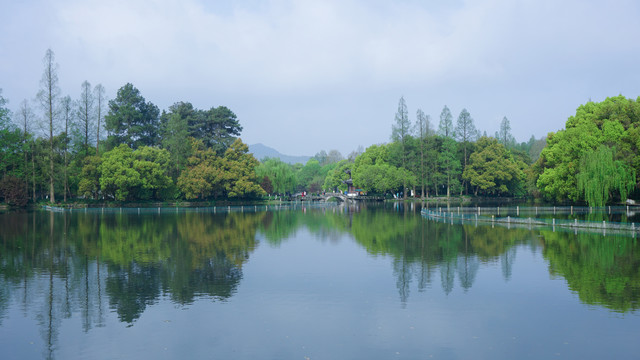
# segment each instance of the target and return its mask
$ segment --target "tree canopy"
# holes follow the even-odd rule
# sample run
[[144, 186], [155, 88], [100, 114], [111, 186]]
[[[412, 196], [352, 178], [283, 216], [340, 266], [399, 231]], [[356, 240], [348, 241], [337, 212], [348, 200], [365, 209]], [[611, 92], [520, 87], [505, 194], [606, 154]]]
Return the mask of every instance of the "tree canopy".
[[109, 113], [105, 116], [106, 128], [110, 135], [107, 140], [110, 147], [115, 147], [121, 144], [125, 144], [131, 148], [135, 149], [141, 146], [154, 146], [160, 144], [160, 126], [159, 117], [160, 113], [158, 107], [151, 102], [147, 102], [138, 89], [131, 84], [127, 83], [117, 91], [117, 95], [115, 99], [109, 101]]
[[547, 140], [547, 145], [542, 151], [537, 163], [538, 167], [537, 185], [544, 197], [560, 201], [567, 199], [574, 201], [584, 199], [584, 193], [580, 193], [577, 180], [579, 172], [587, 173], [594, 169], [585, 163], [587, 154], [594, 152], [601, 146], [616, 148], [612, 161], [619, 161], [620, 166], [624, 165], [633, 170], [637, 173], [640, 166], [640, 158], [637, 153], [640, 145], [640, 105], [637, 100], [629, 99], [622, 96], [608, 98], [600, 103], [589, 102], [577, 108], [576, 114], [567, 120], [565, 129], [548, 135]]
[[466, 180], [475, 188], [475, 193], [481, 192], [485, 194], [496, 194], [500, 195], [513, 194], [517, 194], [517, 187], [524, 181], [524, 174], [520, 166], [525, 164], [518, 164], [503, 144], [499, 143], [497, 139], [485, 137], [481, 137], [476, 144], [477, 149], [470, 157], [470, 161], [462, 176]]

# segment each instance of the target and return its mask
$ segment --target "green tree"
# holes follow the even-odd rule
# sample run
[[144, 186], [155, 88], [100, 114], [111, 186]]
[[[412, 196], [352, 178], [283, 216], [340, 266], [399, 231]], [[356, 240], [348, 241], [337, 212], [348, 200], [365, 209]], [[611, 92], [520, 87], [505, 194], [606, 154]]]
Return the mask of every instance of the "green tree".
[[100, 151], [100, 130], [102, 122], [104, 111], [104, 107], [106, 99], [105, 94], [105, 89], [100, 83], [94, 87], [94, 98], [96, 102], [96, 154], [99, 155]]
[[524, 174], [519, 165], [513, 158], [511, 154], [504, 146], [495, 139], [486, 137], [482, 137], [477, 142], [477, 147], [475, 152], [471, 154], [469, 166], [465, 170], [462, 177], [467, 181], [475, 188], [474, 192], [477, 196], [479, 191], [489, 195], [512, 194], [518, 189], [522, 187], [524, 179]]
[[80, 97], [77, 103], [76, 116], [78, 123], [77, 127], [78, 131], [79, 143], [81, 150], [85, 157], [89, 155], [89, 145], [92, 139], [94, 122], [94, 93], [92, 92], [91, 85], [88, 81], [84, 81], [81, 86], [81, 92]]
[[438, 130], [438, 134], [443, 137], [453, 137], [454, 135], [453, 121], [453, 117], [449, 108], [445, 105], [440, 115], [440, 120]]
[[388, 192], [395, 193], [401, 191], [406, 184], [413, 185], [416, 183], [415, 175], [403, 168], [394, 166], [389, 162], [390, 158], [390, 150], [391, 144], [387, 145], [373, 145], [365, 150], [365, 152], [356, 158], [352, 172], [354, 184], [359, 187], [370, 193], [383, 194]]
[[240, 135], [243, 128], [238, 121], [235, 113], [225, 106], [211, 107], [211, 109], [205, 112], [200, 112], [198, 116], [191, 118], [190, 125], [190, 135], [195, 138], [203, 141], [204, 145], [213, 149], [218, 155], [222, 156], [226, 150]]
[[538, 188], [543, 196], [560, 201], [568, 199], [572, 201], [579, 201], [582, 195], [578, 190], [577, 175], [580, 171], [581, 161], [587, 153], [595, 151], [600, 145], [615, 146], [614, 160], [620, 160], [624, 164], [634, 169], [637, 175], [640, 165], [640, 158], [637, 154], [640, 144], [640, 103], [636, 100], [628, 99], [623, 96], [616, 96], [599, 103], [589, 102], [577, 108], [575, 116], [569, 117], [563, 130], [547, 135], [547, 146], [543, 149], [535, 167], [538, 171], [536, 183]]
[[317, 159], [311, 158], [296, 174], [297, 191], [304, 191], [317, 192], [321, 190], [323, 185], [325, 176], [323, 176], [322, 172], [322, 168]]
[[102, 155], [102, 162], [99, 168], [101, 174], [100, 181], [101, 190], [107, 199], [112, 199], [118, 201], [122, 201], [133, 200], [133, 193], [136, 187], [140, 186], [142, 180], [139, 173], [134, 167], [135, 158], [132, 149], [124, 143], [120, 145]]
[[220, 159], [211, 148], [205, 147], [202, 141], [191, 138], [191, 155], [187, 160], [187, 167], [181, 174], [178, 179], [177, 184], [179, 189], [184, 195], [186, 199], [206, 199], [211, 197], [221, 189], [223, 179], [220, 167]]
[[323, 166], [327, 164], [329, 162], [327, 161], [328, 155], [325, 150], [321, 150], [321, 151], [315, 154], [313, 158], [317, 160], [321, 166]]
[[169, 108], [170, 112], [162, 115], [163, 129], [162, 146], [169, 151], [171, 159], [169, 166], [170, 173], [173, 179], [177, 179], [182, 171], [185, 169], [191, 148], [189, 141], [189, 130], [188, 125], [190, 113], [181, 114], [182, 108], [187, 106], [183, 103], [178, 103], [173, 105]]
[[70, 140], [69, 131], [69, 125], [73, 122], [72, 101], [68, 95], [62, 98], [60, 106], [61, 107], [62, 117], [64, 121], [63, 144], [64, 162], [63, 166], [64, 172], [63, 201], [66, 202], [67, 200], [67, 196], [69, 193], [69, 176], [68, 172], [69, 168], [69, 138]]
[[89, 156], [85, 158], [84, 157], [82, 171], [79, 179], [78, 190], [78, 195], [93, 199], [97, 199], [100, 191], [100, 172], [101, 158], [98, 156]]
[[515, 140], [511, 133], [511, 128], [510, 123], [506, 115], [502, 120], [500, 124], [500, 128], [496, 135], [496, 139], [507, 148], [511, 147], [515, 144]]
[[25, 176], [25, 172], [23, 158], [23, 146], [22, 141], [23, 135], [21, 131], [10, 124], [4, 128], [0, 128], [0, 178], [6, 175], [11, 175], [17, 177], [21, 177]]
[[255, 170], [259, 163], [249, 151], [248, 146], [238, 138], [229, 146], [225, 152], [222, 164], [224, 172], [224, 179], [223, 184], [226, 196], [232, 198], [253, 198], [265, 195], [264, 191], [259, 184], [259, 178], [256, 174]]
[[[167, 150], [143, 146], [134, 151], [125, 144], [121, 145], [103, 154], [98, 170], [100, 174], [100, 189], [106, 197], [119, 201], [145, 200], [152, 199], [162, 199], [161, 193], [171, 186], [171, 180], [167, 174], [169, 155]], [[87, 168], [89, 183], [92, 179], [91, 168]], [[82, 188], [91, 192], [91, 182]], [[92, 161], [89, 165], [90, 167], [98, 161]]]
[[[401, 145], [401, 167], [407, 169], [407, 145], [408, 137], [410, 137], [410, 130], [411, 124], [408, 116], [408, 112], [405, 100], [401, 97], [398, 104], [398, 109], [395, 115], [395, 122], [392, 128], [392, 133], [391, 137], [392, 141], [397, 142]], [[403, 196], [406, 200], [406, 182], [403, 181]]]
[[29, 158], [33, 159], [33, 135], [30, 130], [33, 126], [35, 116], [27, 100], [23, 100], [16, 115], [16, 123], [22, 127], [22, 137], [21, 141], [24, 158], [23, 165], [23, 179], [25, 183], [25, 188], [28, 193], [29, 191], [29, 178], [32, 182], [32, 187], [33, 201], [35, 201], [35, 172], [32, 172], [33, 168], [29, 168]]
[[266, 158], [256, 169], [256, 173], [259, 178], [268, 177], [273, 187], [273, 193], [282, 194], [291, 193], [295, 191], [296, 185], [296, 176], [292, 166], [282, 161], [278, 158]]
[[432, 190], [437, 197], [439, 195], [438, 186], [442, 181], [443, 175], [440, 171], [438, 157], [439, 159], [439, 150], [441, 146], [443, 138], [437, 135], [432, 134], [423, 141], [426, 145], [425, 150], [425, 156], [426, 188], [427, 195]]
[[438, 157], [438, 163], [440, 170], [439, 172], [442, 173], [445, 180], [447, 198], [450, 197], [451, 192], [457, 190], [460, 186], [459, 178], [461, 173], [461, 165], [459, 160], [456, 155], [457, 143], [451, 138], [445, 136], [442, 140], [441, 147]]
[[[466, 109], [463, 109], [459, 115], [456, 124], [455, 132], [455, 137], [459, 142], [459, 143], [462, 148], [463, 152], [462, 171], [464, 172], [466, 170], [468, 159], [468, 155], [470, 154], [469, 147], [469, 143], [474, 141], [477, 138], [478, 132], [474, 124], [473, 119], [470, 114]], [[466, 189], [466, 185], [463, 184], [463, 188], [462, 190]]]
[[26, 171], [23, 160], [24, 147], [23, 142], [23, 135], [19, 129], [11, 123], [11, 111], [6, 107], [7, 101], [2, 96], [2, 89], [0, 89], [0, 179], [8, 175], [13, 177], [26, 178]]
[[41, 106], [45, 113], [45, 117], [48, 123], [49, 139], [49, 199], [51, 203], [55, 203], [54, 170], [54, 129], [57, 113], [57, 102], [60, 92], [58, 85], [58, 77], [57, 73], [58, 65], [55, 61], [55, 56], [52, 50], [48, 49], [43, 60], [44, 66], [45, 67], [41, 81], [41, 88], [37, 96]]
[[8, 126], [9, 123], [11, 118], [11, 112], [6, 106], [8, 102], [2, 95], [2, 88], [0, 88], [0, 128], [4, 128]]
[[140, 175], [140, 187], [137, 192], [137, 198], [145, 200], [152, 199], [160, 200], [166, 197], [165, 191], [171, 187], [172, 181], [168, 174], [170, 159], [170, 153], [165, 149], [161, 149], [153, 147], [143, 146], [134, 151], [134, 160], [133, 164], [134, 168]]
[[415, 122], [416, 135], [419, 140], [420, 159], [419, 184], [421, 187], [421, 196], [424, 197], [426, 193], [427, 177], [427, 170], [425, 157], [426, 151], [428, 145], [427, 142], [429, 138], [431, 130], [430, 127], [430, 117], [424, 113], [421, 109], [418, 109], [416, 115], [416, 124]]
[[324, 183], [323, 188], [329, 191], [335, 191], [333, 190], [343, 191], [347, 191], [347, 185], [342, 181], [349, 179], [349, 174], [346, 173], [346, 170], [350, 170], [353, 166], [353, 164], [347, 160], [340, 160], [332, 170], [328, 172]]
[[598, 207], [603, 206], [612, 199], [614, 192], [618, 194], [621, 200], [625, 200], [635, 185], [636, 179], [635, 170], [619, 160], [614, 160], [614, 150], [604, 145], [600, 145], [595, 151], [586, 153], [582, 158], [580, 162], [579, 172], [577, 176], [578, 190], [590, 206]]
[[127, 144], [130, 148], [135, 149], [141, 146], [152, 146], [159, 145], [160, 141], [160, 133], [159, 108], [150, 102], [146, 102], [140, 91], [131, 84], [127, 83], [118, 90], [116, 98], [109, 102], [109, 113], [105, 116], [106, 128], [110, 134], [107, 140], [111, 148], [123, 144]]

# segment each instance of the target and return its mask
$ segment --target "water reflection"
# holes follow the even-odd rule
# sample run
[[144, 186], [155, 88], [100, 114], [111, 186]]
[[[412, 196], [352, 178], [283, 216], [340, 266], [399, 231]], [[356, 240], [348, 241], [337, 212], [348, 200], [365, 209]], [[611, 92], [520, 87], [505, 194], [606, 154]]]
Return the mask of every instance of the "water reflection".
[[104, 325], [107, 312], [115, 311], [119, 320], [132, 326], [147, 307], [166, 297], [176, 304], [186, 305], [201, 297], [225, 302], [236, 293], [243, 276], [243, 268], [262, 239], [272, 248], [282, 247], [304, 228], [319, 241], [336, 243], [347, 234], [372, 257], [390, 257], [400, 303], [406, 307], [414, 287], [419, 293], [438, 286], [446, 295], [458, 288], [465, 292], [471, 291], [482, 267], [488, 264], [498, 264], [505, 282], [511, 280], [518, 248], [526, 248], [543, 254], [552, 276], [563, 276], [582, 302], [621, 312], [637, 311], [640, 297], [640, 252], [636, 240], [627, 237], [520, 229], [472, 225], [453, 225], [424, 219], [415, 208], [399, 206], [391, 208], [362, 206], [358, 207], [334, 207], [258, 212], [154, 214], [49, 213], [43, 212], [0, 214], [0, 328], [9, 307], [19, 305], [23, 312], [37, 319], [48, 357], [54, 353], [62, 320], [74, 316], [81, 317], [83, 332]]
[[541, 231], [542, 239], [544, 243], [544, 256], [548, 260], [551, 274], [561, 276], [565, 278], [571, 290], [578, 294], [582, 302], [592, 305], [600, 305], [619, 312], [635, 311], [639, 308], [640, 292], [640, 256], [638, 244], [636, 238], [617, 236], [604, 236], [593, 234], [580, 234], [576, 235], [549, 231]]

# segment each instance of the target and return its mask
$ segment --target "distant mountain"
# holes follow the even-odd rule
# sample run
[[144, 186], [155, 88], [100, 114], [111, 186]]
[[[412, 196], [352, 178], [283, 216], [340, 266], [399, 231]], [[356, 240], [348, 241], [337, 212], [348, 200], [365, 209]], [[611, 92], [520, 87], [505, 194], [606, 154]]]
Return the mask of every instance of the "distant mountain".
[[258, 144], [249, 145], [249, 152], [253, 154], [256, 159], [261, 160], [267, 157], [274, 158], [278, 158], [282, 161], [291, 164], [300, 163], [305, 164], [312, 157], [308, 156], [297, 156], [285, 155], [272, 148], [262, 144], [258, 142]]

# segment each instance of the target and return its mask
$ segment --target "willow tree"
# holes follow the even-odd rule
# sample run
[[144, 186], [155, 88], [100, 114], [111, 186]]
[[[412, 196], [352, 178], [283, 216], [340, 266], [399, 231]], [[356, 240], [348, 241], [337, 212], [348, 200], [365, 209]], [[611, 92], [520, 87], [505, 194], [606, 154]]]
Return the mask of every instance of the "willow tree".
[[595, 207], [604, 206], [613, 196], [616, 191], [619, 195], [621, 200], [625, 200], [636, 183], [636, 177], [635, 170], [631, 168], [619, 160], [614, 160], [614, 151], [609, 147], [601, 145], [595, 151], [587, 153], [582, 157], [577, 178], [579, 194], [583, 195], [588, 204]]
[[292, 166], [282, 161], [278, 158], [266, 158], [261, 164], [256, 167], [256, 173], [259, 179], [260, 178], [268, 177], [272, 185], [272, 189], [274, 193], [281, 194], [291, 193], [291, 192], [295, 191], [296, 185], [296, 176]]

